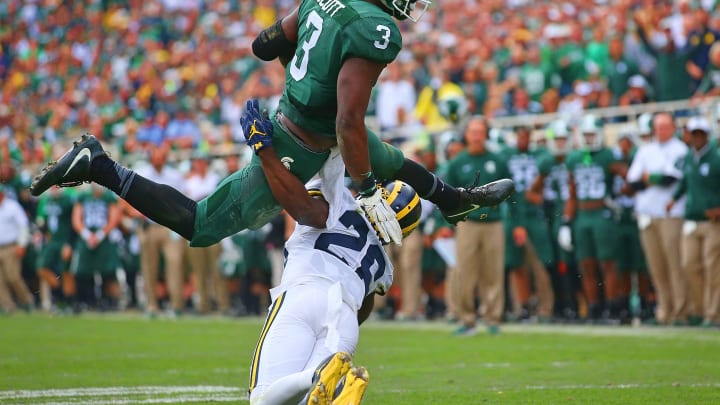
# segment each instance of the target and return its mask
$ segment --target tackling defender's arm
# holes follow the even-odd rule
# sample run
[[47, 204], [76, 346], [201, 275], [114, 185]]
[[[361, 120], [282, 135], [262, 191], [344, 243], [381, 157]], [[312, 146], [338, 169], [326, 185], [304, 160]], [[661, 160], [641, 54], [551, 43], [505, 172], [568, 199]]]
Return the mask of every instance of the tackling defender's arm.
[[368, 319], [372, 312], [374, 305], [374, 301], [375, 293], [371, 293], [367, 295], [363, 301], [361, 308], [358, 311], [357, 316], [358, 320], [358, 324], [361, 325], [364, 321]]
[[273, 195], [280, 204], [298, 223], [318, 228], [325, 228], [329, 210], [327, 202], [323, 199], [311, 198], [301, 181], [296, 177], [282, 164], [273, 147], [267, 147], [258, 152], [262, 167]]
[[284, 166], [275, 152], [272, 135], [274, 130], [273, 125], [267, 114], [267, 111], [260, 112], [257, 98], [246, 101], [246, 108], [239, 120], [246, 138], [246, 142], [253, 150], [260, 160], [267, 181], [273, 196], [277, 201], [298, 223], [318, 228], [324, 228], [327, 220], [329, 210], [326, 202], [310, 197], [303, 183]]

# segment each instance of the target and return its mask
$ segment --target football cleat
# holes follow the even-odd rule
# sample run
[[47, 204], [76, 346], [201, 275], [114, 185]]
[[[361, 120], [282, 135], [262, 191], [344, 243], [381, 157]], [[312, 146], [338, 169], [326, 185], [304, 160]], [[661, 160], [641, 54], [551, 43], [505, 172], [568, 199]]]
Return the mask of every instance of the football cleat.
[[331, 405], [336, 391], [336, 387], [343, 376], [349, 372], [351, 367], [351, 355], [345, 352], [337, 352], [329, 357], [321, 363], [316, 369], [312, 379], [313, 385], [307, 396], [307, 405]]
[[364, 367], [353, 367], [340, 381], [335, 391], [335, 398], [332, 403], [332, 405], [358, 405], [361, 401], [369, 380], [370, 380], [370, 375]]
[[80, 140], [73, 142], [73, 147], [56, 161], [48, 163], [41, 173], [35, 177], [30, 187], [30, 191], [33, 196], [38, 196], [51, 187], [55, 185], [62, 187], [70, 187], [79, 185], [85, 182], [91, 182], [90, 169], [92, 161], [99, 156], [110, 156], [108, 152], [104, 151], [98, 140], [92, 134], [83, 134]]
[[480, 186], [477, 185], [479, 178], [479, 172], [474, 184], [467, 188], [458, 188], [460, 195], [460, 206], [456, 209], [450, 212], [442, 212], [445, 219], [451, 224], [455, 224], [466, 219], [471, 212], [483, 207], [496, 206], [508, 198], [514, 192], [514, 182], [510, 179], [502, 179]]
[[369, 381], [369, 372], [363, 367], [353, 367], [340, 381], [337, 387], [335, 397], [331, 405], [356, 405], [360, 404], [368, 383]]

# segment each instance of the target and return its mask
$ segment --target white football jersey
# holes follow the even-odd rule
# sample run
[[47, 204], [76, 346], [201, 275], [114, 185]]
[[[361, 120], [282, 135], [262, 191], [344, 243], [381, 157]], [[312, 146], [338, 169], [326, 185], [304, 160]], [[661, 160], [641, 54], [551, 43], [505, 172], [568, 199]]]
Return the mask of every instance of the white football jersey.
[[345, 301], [359, 309], [363, 300], [369, 293], [376, 292], [383, 294], [390, 288], [393, 280], [393, 267], [383, 248], [381, 241], [369, 222], [344, 184], [344, 164], [335, 147], [328, 160], [316, 177], [306, 184], [307, 190], [319, 190], [330, 206], [325, 230], [298, 224], [286, 244], [286, 261], [281, 283], [272, 293], [273, 297], [278, 295], [292, 285], [305, 282], [318, 277], [341, 283]]

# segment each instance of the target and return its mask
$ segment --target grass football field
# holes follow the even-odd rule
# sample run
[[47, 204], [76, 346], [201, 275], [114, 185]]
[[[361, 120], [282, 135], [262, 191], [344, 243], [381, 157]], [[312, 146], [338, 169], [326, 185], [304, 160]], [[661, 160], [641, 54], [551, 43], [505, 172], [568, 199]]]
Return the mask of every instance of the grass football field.
[[[370, 383], [363, 404], [558, 404], [720, 404], [720, 331], [683, 328], [507, 325], [498, 336], [482, 334], [472, 337], [453, 337], [451, 326], [443, 323], [392, 323], [370, 322], [361, 328], [360, 344], [354, 361], [370, 370]], [[147, 320], [138, 315], [120, 314], [59, 317], [34, 314], [0, 317], [0, 404], [119, 404], [246, 403], [249, 361], [262, 323], [261, 319], [180, 318]]]

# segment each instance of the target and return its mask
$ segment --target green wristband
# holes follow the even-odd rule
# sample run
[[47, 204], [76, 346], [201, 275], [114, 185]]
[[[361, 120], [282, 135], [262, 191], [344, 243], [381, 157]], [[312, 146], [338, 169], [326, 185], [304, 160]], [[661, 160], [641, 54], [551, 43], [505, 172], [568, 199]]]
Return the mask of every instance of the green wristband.
[[363, 179], [360, 183], [355, 185], [358, 191], [361, 196], [366, 197], [371, 195], [375, 192], [376, 188], [376, 180], [374, 175], [371, 171], [364, 180]]

